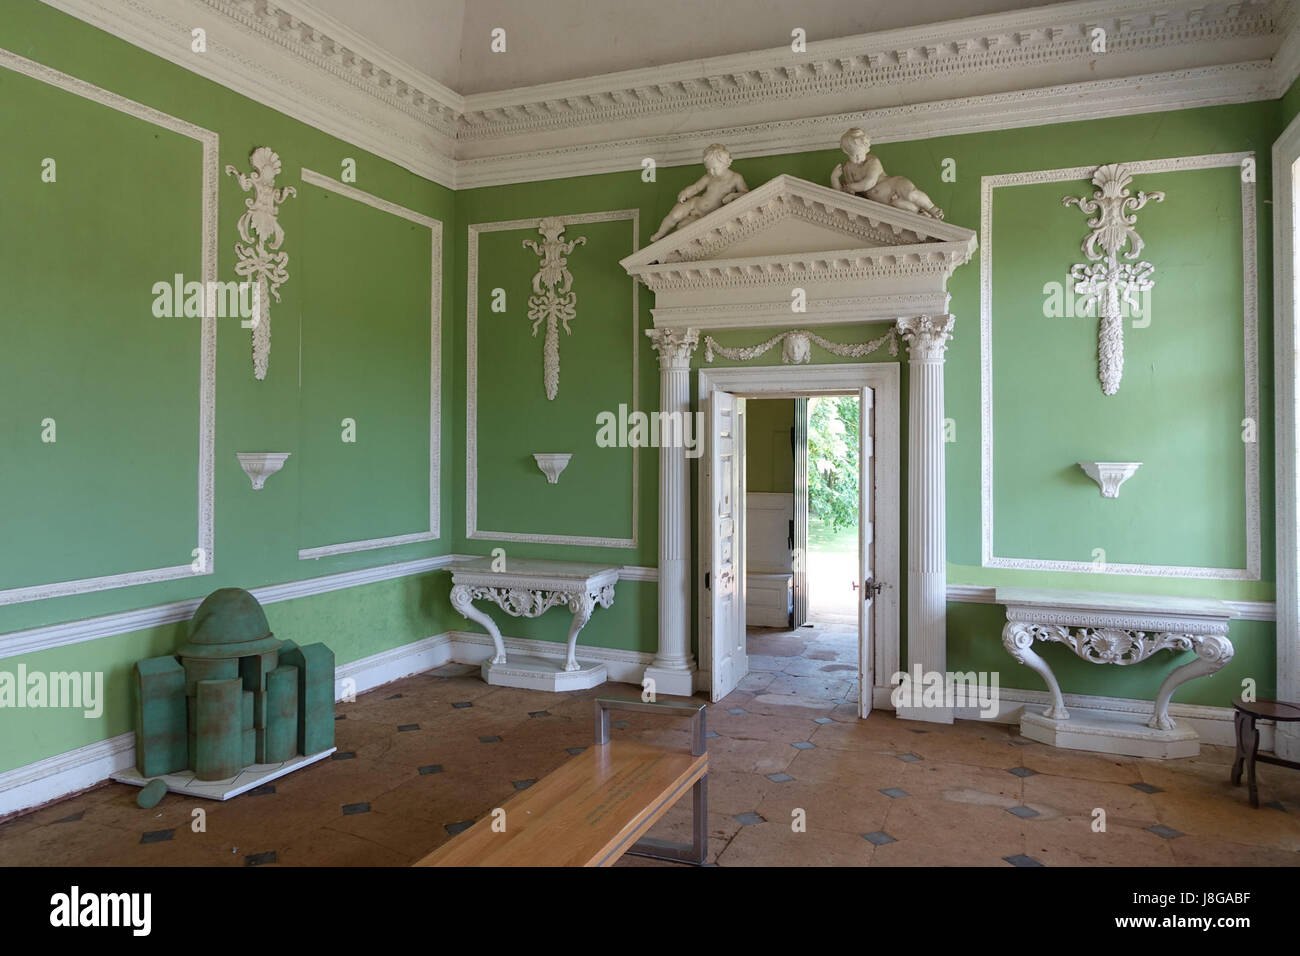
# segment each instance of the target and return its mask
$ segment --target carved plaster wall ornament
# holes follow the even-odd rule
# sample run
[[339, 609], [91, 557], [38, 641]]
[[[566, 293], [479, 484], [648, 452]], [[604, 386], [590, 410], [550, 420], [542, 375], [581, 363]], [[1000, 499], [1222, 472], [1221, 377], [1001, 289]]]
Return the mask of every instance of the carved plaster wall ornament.
[[1098, 373], [1104, 395], [1115, 395], [1119, 389], [1123, 370], [1123, 334], [1121, 302], [1138, 309], [1137, 294], [1154, 288], [1154, 267], [1149, 261], [1119, 262], [1119, 253], [1127, 247], [1123, 259], [1136, 260], [1145, 245], [1136, 230], [1136, 214], [1148, 201], [1161, 202], [1166, 197], [1163, 191], [1129, 193], [1132, 174], [1122, 163], [1097, 167], [1091, 181], [1097, 188], [1091, 197], [1063, 197], [1063, 206], [1075, 205], [1086, 214], [1096, 214], [1086, 223], [1092, 230], [1080, 246], [1090, 262], [1074, 264], [1070, 273], [1076, 291], [1083, 295], [1081, 305], [1085, 310], [1097, 305], [1099, 317]]
[[263, 453], [236, 453], [239, 464], [251, 481], [253, 490], [261, 490], [267, 478], [279, 471], [291, 453], [261, 452]]
[[1091, 462], [1081, 461], [1077, 463], [1082, 470], [1099, 485], [1102, 497], [1117, 498], [1120, 486], [1138, 470], [1142, 462]]
[[252, 346], [255, 379], [263, 380], [267, 374], [270, 348], [270, 296], [280, 302], [279, 286], [287, 280], [288, 254], [280, 249], [285, 232], [278, 221], [278, 205], [297, 193], [292, 185], [276, 189], [275, 179], [281, 171], [281, 159], [271, 148], [263, 146], [255, 149], [250, 156], [251, 172], [245, 176], [232, 165], [226, 165], [226, 173], [235, 177], [244, 193], [253, 190], [253, 195], [245, 200], [246, 210], [236, 225], [242, 242], [234, 244], [237, 255], [236, 274], [254, 283], [254, 315], [252, 319]]
[[532, 280], [533, 294], [528, 301], [528, 318], [532, 320], [532, 333], [535, 338], [540, 326], [545, 321], [544, 356], [544, 384], [548, 400], [554, 400], [558, 394], [559, 374], [559, 326], [562, 322], [566, 334], [573, 334], [569, 324], [576, 316], [576, 292], [572, 290], [573, 277], [567, 268], [567, 258], [577, 246], [587, 243], [585, 236], [568, 240], [562, 237], [567, 224], [559, 217], [548, 217], [541, 220], [538, 229], [543, 238], [541, 242], [526, 239], [522, 243], [541, 258], [539, 269]]
[[880, 160], [869, 153], [871, 142], [867, 133], [859, 127], [852, 127], [841, 136], [840, 145], [849, 160], [836, 166], [831, 175], [831, 187], [843, 192], [856, 195], [900, 209], [940, 220], [944, 218], [943, 210], [936, 206], [927, 194], [916, 187], [911, 180], [901, 176], [887, 176]]
[[879, 338], [863, 343], [845, 344], [833, 342], [809, 330], [792, 330], [781, 333], [757, 345], [746, 347], [729, 347], [721, 345], [711, 336], [705, 336], [705, 361], [711, 363], [715, 360], [715, 354], [734, 361], [750, 361], [763, 355], [778, 343], [782, 343], [782, 364], [808, 364], [811, 360], [811, 344], [815, 343], [832, 354], [845, 357], [860, 358], [875, 352], [884, 345], [888, 344], [890, 355], [898, 356], [898, 332], [892, 327]]
[[572, 457], [572, 453], [534, 453], [534, 458], [539, 468], [546, 477], [549, 484], [557, 484], [560, 474], [564, 471]]

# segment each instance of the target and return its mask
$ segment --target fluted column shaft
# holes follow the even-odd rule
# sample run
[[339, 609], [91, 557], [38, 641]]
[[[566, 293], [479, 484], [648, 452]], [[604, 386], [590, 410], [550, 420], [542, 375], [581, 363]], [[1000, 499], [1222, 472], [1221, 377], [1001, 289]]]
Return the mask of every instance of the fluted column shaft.
[[[693, 693], [695, 662], [689, 648], [691, 592], [689, 579], [689, 525], [690, 503], [689, 466], [683, 442], [665, 440], [672, 434], [684, 436], [690, 409], [689, 359], [698, 341], [697, 329], [652, 329], [646, 331], [660, 359], [660, 403], [661, 419], [659, 507], [658, 651], [645, 676], [654, 680], [657, 694], [688, 696]], [[681, 427], [674, 428], [665, 424], [674, 421]]]
[[[946, 674], [946, 505], [944, 423], [944, 365], [947, 343], [951, 338], [954, 320], [950, 315], [931, 316], [926, 315], [899, 319], [897, 326], [909, 349], [908, 514], [908, 590], [907, 599], [908, 669], [918, 664], [923, 673]], [[952, 723], [951, 707], [907, 708], [907, 718]]]

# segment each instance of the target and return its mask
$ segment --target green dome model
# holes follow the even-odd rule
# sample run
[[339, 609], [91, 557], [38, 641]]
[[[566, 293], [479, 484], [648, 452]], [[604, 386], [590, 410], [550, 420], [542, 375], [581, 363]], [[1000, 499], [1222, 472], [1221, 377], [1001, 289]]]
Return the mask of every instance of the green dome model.
[[182, 657], [199, 658], [236, 658], [262, 654], [279, 648], [282, 642], [274, 637], [262, 607], [252, 594], [240, 588], [223, 588], [212, 592], [200, 605], [190, 622], [188, 642], [176, 652]]

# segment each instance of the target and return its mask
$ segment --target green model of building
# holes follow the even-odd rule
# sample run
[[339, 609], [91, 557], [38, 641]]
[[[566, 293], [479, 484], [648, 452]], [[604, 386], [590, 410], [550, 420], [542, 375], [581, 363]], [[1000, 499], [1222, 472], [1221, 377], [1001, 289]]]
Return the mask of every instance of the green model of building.
[[200, 781], [226, 780], [252, 764], [272, 764], [321, 752], [334, 746], [334, 655], [322, 642], [302, 647], [273, 637], [262, 607], [250, 593], [237, 587], [216, 590], [201, 603], [190, 622], [188, 640], [175, 655], [142, 660], [135, 665], [137, 770], [146, 778], [192, 769]]

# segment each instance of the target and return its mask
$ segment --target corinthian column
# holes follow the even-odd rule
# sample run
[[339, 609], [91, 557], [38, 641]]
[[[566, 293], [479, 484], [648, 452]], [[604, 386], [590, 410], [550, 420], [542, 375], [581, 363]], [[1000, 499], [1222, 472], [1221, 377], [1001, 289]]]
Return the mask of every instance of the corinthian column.
[[[902, 317], [896, 324], [909, 349], [908, 514], [908, 671], [918, 666], [923, 673], [946, 674], [946, 513], [944, 421], [944, 359], [955, 321], [951, 315]], [[953, 717], [951, 706], [898, 708], [901, 717], [951, 724]]]
[[[660, 441], [659, 505], [658, 652], [644, 676], [655, 681], [655, 693], [682, 696], [693, 695], [694, 661], [689, 649], [691, 596], [689, 582], [689, 466], [682, 441]], [[659, 356], [661, 373], [660, 384], [661, 425], [676, 420], [682, 427], [678, 429], [663, 427], [661, 437], [685, 435], [686, 420], [690, 413], [689, 368], [690, 357], [699, 340], [696, 329], [651, 329], [646, 332]]]

